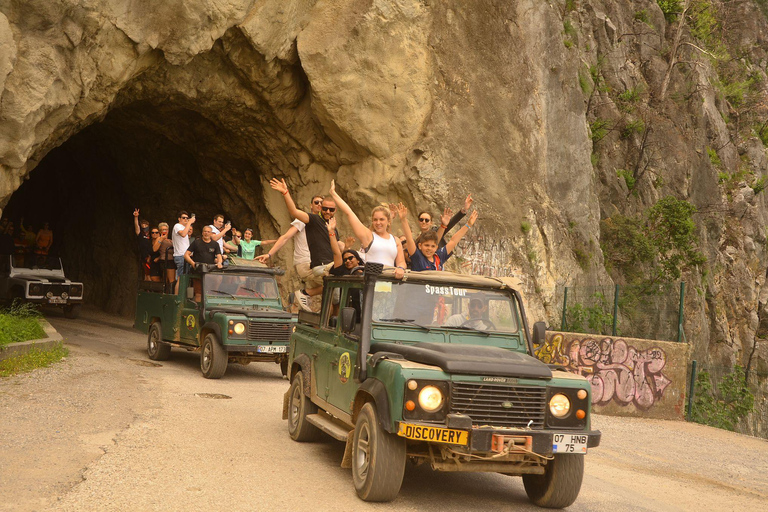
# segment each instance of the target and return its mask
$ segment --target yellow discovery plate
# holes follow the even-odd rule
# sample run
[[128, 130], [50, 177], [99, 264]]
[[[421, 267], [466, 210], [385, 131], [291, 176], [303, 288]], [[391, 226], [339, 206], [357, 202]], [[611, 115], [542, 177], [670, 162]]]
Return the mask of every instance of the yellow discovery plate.
[[399, 423], [398, 435], [409, 439], [421, 441], [451, 444], [464, 445], [468, 445], [469, 432], [467, 431], [438, 427], [402, 423]]

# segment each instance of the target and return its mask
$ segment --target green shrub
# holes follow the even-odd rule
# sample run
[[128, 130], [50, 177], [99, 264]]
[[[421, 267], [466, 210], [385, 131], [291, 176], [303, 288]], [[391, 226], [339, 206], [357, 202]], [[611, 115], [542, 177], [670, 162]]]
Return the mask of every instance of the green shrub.
[[691, 413], [691, 421], [727, 430], [734, 431], [738, 422], [754, 409], [754, 396], [749, 389], [745, 379], [744, 370], [741, 366], [736, 365], [731, 372], [725, 375], [717, 387], [713, 385], [709, 372], [703, 371], [698, 373], [696, 380], [694, 398]]
[[521, 222], [520, 228], [522, 233], [526, 235], [530, 232], [531, 228], [531, 226], [530, 222], [524, 220], [524, 221]]
[[642, 119], [638, 119], [627, 123], [621, 133], [622, 138], [628, 138], [635, 134], [642, 134], [645, 129], [645, 125]]
[[609, 123], [607, 120], [601, 119], [599, 118], [590, 123], [590, 132], [593, 143], [597, 143], [598, 142], [605, 137], [610, 130]]
[[751, 186], [755, 194], [755, 195], [759, 194], [763, 191], [768, 187], [768, 176], [762, 176], [755, 181]]
[[640, 97], [641, 90], [639, 85], [634, 87], [626, 90], [620, 93], [618, 97], [620, 101], [628, 103], [634, 103], [638, 101]]
[[566, 314], [567, 328], [568, 332], [592, 333], [606, 335], [611, 334], [613, 322], [612, 308], [604, 294], [600, 292], [597, 292], [591, 296], [594, 302], [591, 306], [586, 306], [580, 303], [576, 303], [568, 306]]
[[639, 21], [648, 25], [651, 26], [650, 17], [648, 11], [645, 9], [643, 9], [634, 13], [634, 20]]
[[21, 304], [16, 301], [12, 307], [0, 312], [0, 347], [8, 344], [46, 337], [45, 331], [42, 328], [38, 320], [40, 313], [33, 304]]
[[682, 13], [682, 5], [681, 0], [657, 0], [657, 3], [661, 9], [664, 14], [665, 18], [668, 23], [674, 22], [677, 16]]
[[623, 178], [626, 184], [627, 188], [631, 191], [635, 188], [636, 184], [636, 180], [632, 172], [624, 169], [619, 169], [615, 171], [619, 178]]
[[719, 168], [722, 167], [722, 163], [718, 154], [716, 150], [710, 147], [706, 148], [710, 161], [714, 166]]

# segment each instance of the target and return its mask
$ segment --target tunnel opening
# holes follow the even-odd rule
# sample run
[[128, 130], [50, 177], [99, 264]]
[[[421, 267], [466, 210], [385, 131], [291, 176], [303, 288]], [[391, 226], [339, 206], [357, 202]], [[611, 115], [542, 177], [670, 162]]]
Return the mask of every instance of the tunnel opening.
[[253, 228], [255, 238], [266, 238], [261, 232], [272, 227], [274, 221], [262, 202], [261, 172], [255, 160], [232, 149], [243, 146], [238, 134], [192, 110], [172, 104], [154, 105], [148, 102], [138, 102], [113, 110], [101, 121], [82, 130], [45, 156], [9, 200], [3, 211], [3, 217], [13, 221], [18, 234], [21, 226], [36, 233], [47, 221], [54, 233], [50, 255], [62, 257], [68, 278], [84, 282], [84, 302], [123, 316], [133, 315], [138, 281], [141, 277], [137, 237], [134, 230], [133, 210], [139, 207], [141, 219], [147, 219], [153, 228], [160, 222], [175, 225], [180, 209], [197, 215], [195, 235], [218, 213], [223, 213], [238, 229]]

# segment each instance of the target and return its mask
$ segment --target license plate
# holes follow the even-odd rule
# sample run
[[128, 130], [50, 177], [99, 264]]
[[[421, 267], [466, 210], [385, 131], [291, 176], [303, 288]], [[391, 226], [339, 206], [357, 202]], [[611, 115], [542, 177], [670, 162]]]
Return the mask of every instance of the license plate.
[[288, 347], [285, 345], [263, 345], [257, 347], [257, 352], [262, 353], [286, 353]]
[[53, 298], [48, 299], [49, 304], [66, 304], [66, 299], [64, 299], [55, 297]]
[[558, 434], [553, 434], [553, 453], [563, 453], [586, 454], [587, 452], [588, 435]]
[[449, 444], [464, 445], [468, 445], [469, 432], [467, 431], [438, 427], [400, 423], [398, 431], [398, 435], [405, 438], [415, 440]]

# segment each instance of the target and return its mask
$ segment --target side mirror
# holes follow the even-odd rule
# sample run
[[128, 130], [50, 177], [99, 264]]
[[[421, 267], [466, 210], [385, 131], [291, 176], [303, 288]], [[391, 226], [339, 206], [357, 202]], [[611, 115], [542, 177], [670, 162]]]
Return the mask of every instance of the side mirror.
[[546, 336], [546, 323], [542, 321], [538, 321], [533, 325], [532, 336], [532, 343], [535, 347], [537, 345], [541, 345], [545, 342]]
[[354, 330], [356, 322], [356, 312], [354, 308], [350, 307], [346, 307], [341, 309], [340, 315], [341, 323], [341, 328], [342, 332], [347, 333], [351, 332]]
[[186, 293], [187, 299], [192, 300], [194, 299], [194, 289], [193, 287], [189, 287], [186, 289]]

